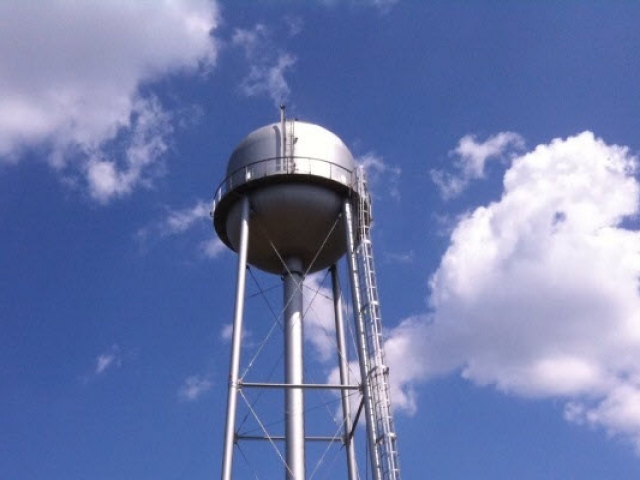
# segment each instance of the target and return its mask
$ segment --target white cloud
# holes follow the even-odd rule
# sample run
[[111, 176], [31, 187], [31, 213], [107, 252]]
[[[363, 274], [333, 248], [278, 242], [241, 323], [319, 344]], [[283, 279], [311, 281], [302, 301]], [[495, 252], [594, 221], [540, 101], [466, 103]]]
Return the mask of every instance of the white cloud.
[[159, 225], [160, 232], [164, 235], [168, 235], [181, 234], [195, 226], [206, 223], [210, 225], [210, 218], [211, 202], [199, 200], [195, 202], [192, 206], [183, 209], [173, 210], [169, 210], [166, 217]]
[[584, 400], [580, 402], [570, 402], [565, 409], [565, 419], [581, 424], [587, 424], [593, 426], [604, 426], [608, 434], [612, 436], [624, 435], [626, 438], [630, 438], [634, 445], [637, 453], [640, 454], [640, 439], [638, 435], [640, 428], [640, 390], [637, 386], [626, 383], [620, 383], [611, 389], [607, 396], [600, 403], [589, 402]]
[[179, 209], [167, 209], [166, 213], [163, 218], [147, 225], [138, 230], [136, 236], [138, 241], [143, 245], [155, 238], [183, 235], [192, 230], [201, 230], [206, 232], [206, 240], [200, 241], [197, 248], [199, 253], [206, 258], [213, 259], [217, 258], [225, 252], [227, 248], [221, 240], [216, 236], [211, 224], [210, 214], [211, 204], [209, 201], [198, 200], [190, 206]]
[[[504, 192], [500, 200], [474, 210], [459, 221], [451, 234], [451, 242], [431, 280], [430, 315], [409, 319], [393, 330], [387, 343], [394, 382], [410, 386], [414, 381], [460, 370], [463, 377], [479, 385], [491, 385], [505, 392], [528, 397], [565, 399], [567, 419], [603, 427], [610, 433], [623, 435], [640, 446], [640, 294], [637, 287], [640, 274], [640, 231], [624, 227], [625, 218], [638, 215], [640, 186], [634, 176], [638, 162], [625, 147], [609, 145], [589, 132], [565, 139], [557, 139], [513, 160], [504, 177]], [[394, 357], [395, 343], [402, 345], [402, 354]]]
[[[224, 324], [220, 332], [220, 339], [225, 342], [231, 342], [233, 334], [233, 323]], [[252, 331], [246, 327], [246, 324], [243, 324], [242, 334], [242, 338], [243, 346], [247, 348], [254, 346], [254, 342], [252, 340]]]
[[286, 71], [292, 67], [296, 61], [296, 57], [288, 53], [280, 53], [273, 64], [256, 63], [251, 66], [249, 74], [241, 83], [241, 90], [247, 96], [256, 96], [264, 94], [269, 95], [277, 106], [286, 100], [290, 93], [290, 88], [284, 76]]
[[389, 11], [399, 0], [362, 0], [361, 4], [362, 3], [367, 4], [379, 9], [380, 11], [385, 13]]
[[[231, 44], [241, 48], [249, 65], [249, 74], [241, 81], [240, 88], [241, 93], [248, 97], [265, 95], [271, 98], [277, 106], [288, 99], [290, 92], [290, 88], [284, 74], [296, 64], [296, 57], [292, 54], [282, 50], [276, 46], [270, 29], [262, 24], [257, 24], [251, 29], [236, 29], [232, 37]], [[290, 18], [287, 22], [291, 35], [300, 33], [302, 25], [299, 21], [294, 25]]]
[[390, 394], [394, 410], [403, 411], [409, 415], [413, 415], [417, 411], [416, 396], [414, 388], [414, 383], [416, 379], [424, 378], [425, 372], [425, 365], [411, 353], [417, 351], [421, 348], [415, 329], [420, 325], [418, 319], [409, 319], [394, 329], [385, 332], [386, 337], [384, 346], [386, 359], [389, 368]]
[[401, 174], [401, 168], [396, 165], [392, 165], [385, 161], [383, 157], [373, 152], [369, 152], [356, 159], [357, 164], [364, 168], [369, 185], [369, 189], [376, 193], [381, 190], [388, 192], [391, 197], [397, 200], [400, 199], [399, 181]]
[[113, 345], [109, 350], [99, 355], [96, 359], [96, 365], [94, 371], [95, 375], [101, 375], [108, 369], [115, 366], [120, 366], [121, 362], [120, 351], [119, 347], [117, 345]]
[[221, 339], [225, 341], [226, 342], [230, 342], [232, 338], [233, 332], [233, 325], [234, 324], [230, 323], [229, 324], [225, 324], [222, 329], [220, 335]]
[[302, 17], [292, 15], [284, 16], [284, 21], [288, 29], [288, 35], [291, 37], [297, 36], [302, 32], [304, 24]]
[[452, 198], [460, 194], [468, 185], [471, 180], [484, 178], [487, 160], [513, 157], [517, 151], [521, 151], [524, 147], [524, 139], [519, 135], [512, 132], [502, 132], [488, 138], [483, 143], [478, 143], [474, 135], [466, 135], [460, 140], [457, 148], [448, 153], [454, 160], [454, 166], [456, 170], [454, 174], [439, 170], [431, 170], [431, 178], [439, 188], [444, 199]]
[[365, 7], [373, 7], [378, 9], [382, 13], [388, 13], [393, 6], [398, 3], [398, 0], [320, 0], [321, 3], [327, 6], [334, 6], [341, 3], [347, 3], [353, 5]]
[[[422, 326], [417, 320], [410, 319], [394, 329], [384, 332], [386, 337], [384, 349], [386, 363], [389, 367], [390, 396], [394, 412], [401, 411], [408, 415], [414, 415], [417, 410], [416, 395], [414, 386], [417, 380], [423, 380], [426, 376], [425, 367], [415, 352], [419, 352], [422, 347], [422, 337], [416, 334], [422, 334], [416, 328]], [[359, 363], [354, 359], [348, 365], [349, 384], [359, 384], [361, 379]], [[330, 372], [327, 383], [340, 383], [339, 371], [337, 367]], [[354, 415], [357, 410], [361, 397], [361, 395], [351, 395], [351, 410]]]
[[[304, 317], [304, 331], [305, 339], [312, 344], [321, 362], [335, 361], [337, 357], [337, 349], [335, 329], [335, 317], [332, 288], [330, 284], [330, 277], [325, 277], [325, 272], [319, 272], [306, 277], [304, 283], [303, 305]], [[323, 286], [323, 278], [326, 278], [326, 282], [329, 286]]]
[[405, 252], [385, 252], [384, 255], [385, 260], [387, 263], [406, 264], [412, 264], [415, 259], [415, 252], [412, 250]]
[[116, 1], [94, 3], [52, 1], [44, 3], [24, 2], [0, 2], [0, 68], [3, 73], [0, 79], [0, 162], [17, 162], [31, 149], [46, 150], [51, 165], [68, 177], [83, 178], [92, 197], [101, 202], [131, 193], [133, 189], [151, 181], [154, 167], [167, 147], [172, 117], [152, 95], [141, 93], [141, 87], [168, 74], [212, 68], [215, 60], [216, 47], [210, 33], [216, 25], [218, 15], [215, 3], [204, 0], [168, 0], [151, 3]]
[[[393, 411], [402, 412], [409, 415], [416, 414], [417, 408], [415, 386], [416, 382], [428, 378], [428, 370], [423, 361], [423, 351], [425, 340], [425, 324], [421, 318], [412, 318], [405, 321], [395, 329], [385, 330], [385, 341], [384, 350], [386, 363], [390, 368], [389, 378]], [[359, 365], [356, 359], [352, 359], [348, 365], [349, 384], [359, 384], [361, 378]], [[335, 366], [328, 375], [327, 383], [334, 384], [340, 383], [339, 369]], [[351, 410], [354, 415], [361, 399], [359, 395], [351, 395]], [[332, 360], [331, 355], [326, 355], [324, 361]], [[328, 340], [324, 340], [328, 349]], [[331, 353], [335, 353], [335, 345]]]
[[[320, 272], [309, 276], [305, 279], [304, 302], [305, 339], [314, 347], [318, 360], [326, 365], [333, 367], [328, 375], [327, 383], [334, 384], [340, 384], [339, 369], [335, 367], [338, 355], [337, 350], [334, 309], [332, 288], [323, 285], [324, 273]], [[393, 331], [385, 343], [385, 356], [389, 365], [394, 365], [391, 387], [391, 394], [394, 409], [401, 410], [409, 414], [415, 413], [416, 409], [415, 395], [413, 385], [416, 378], [421, 378], [422, 367], [406, 358], [409, 338], [403, 335], [404, 330], [400, 328]], [[349, 384], [356, 384], [360, 383], [360, 374], [359, 365], [356, 359], [352, 359], [348, 364]], [[351, 395], [351, 411], [355, 415], [361, 398], [359, 395]], [[346, 310], [344, 316], [348, 318]]]
[[197, 400], [199, 398], [213, 387], [213, 383], [209, 378], [199, 375], [193, 375], [186, 378], [183, 384], [178, 391], [178, 396], [180, 400], [189, 402]]
[[93, 198], [102, 203], [106, 203], [113, 198], [130, 194], [136, 186], [143, 184], [151, 179], [149, 168], [167, 149], [166, 139], [172, 131], [169, 114], [165, 112], [155, 98], [150, 98], [143, 100], [135, 100], [132, 110], [132, 120], [125, 150], [121, 158], [115, 159], [104, 159], [105, 151], [95, 151], [86, 164], [86, 177], [90, 194]]
[[212, 259], [216, 259], [226, 251], [227, 247], [220, 239], [216, 237], [212, 237], [211, 239], [203, 241], [200, 245], [201, 251], [206, 258]]

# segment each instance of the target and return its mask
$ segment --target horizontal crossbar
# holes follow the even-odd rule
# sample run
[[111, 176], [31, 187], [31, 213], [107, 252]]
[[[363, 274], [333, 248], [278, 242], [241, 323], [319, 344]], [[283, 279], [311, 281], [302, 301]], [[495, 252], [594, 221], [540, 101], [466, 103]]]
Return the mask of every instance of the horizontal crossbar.
[[341, 390], [359, 390], [362, 388], [358, 385], [325, 384], [296, 384], [274, 383], [244, 382], [239, 382], [239, 387], [256, 388], [277, 388], [288, 389], [292, 388], [305, 389], [318, 389]]
[[[236, 437], [237, 440], [258, 441], [264, 441], [262, 440], [273, 441], [283, 441], [287, 438], [284, 436], [266, 436], [244, 435], [238, 434]], [[343, 439], [339, 437], [319, 436], [306, 436], [305, 439], [306, 441], [317, 442], [343, 442]]]

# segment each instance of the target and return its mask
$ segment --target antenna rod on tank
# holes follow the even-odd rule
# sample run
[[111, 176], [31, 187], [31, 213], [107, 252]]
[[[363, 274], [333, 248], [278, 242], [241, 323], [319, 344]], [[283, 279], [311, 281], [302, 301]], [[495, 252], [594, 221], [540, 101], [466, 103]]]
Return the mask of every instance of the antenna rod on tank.
[[286, 162], [286, 159], [287, 154], [286, 149], [286, 120], [285, 111], [286, 107], [284, 103], [280, 104], [281, 114], [281, 128], [280, 133], [281, 151], [281, 155]]

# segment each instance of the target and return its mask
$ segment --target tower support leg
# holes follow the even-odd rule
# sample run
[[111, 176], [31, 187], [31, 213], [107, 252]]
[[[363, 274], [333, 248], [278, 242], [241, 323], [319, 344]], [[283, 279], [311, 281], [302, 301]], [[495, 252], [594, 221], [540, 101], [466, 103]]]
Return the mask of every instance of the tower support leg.
[[[343, 316], [342, 295], [339, 278], [335, 263], [330, 269], [333, 292], [335, 322], [336, 338], [338, 353], [340, 380], [341, 385], [349, 385], [348, 362], [348, 358]], [[348, 474], [348, 480], [357, 480], [357, 473], [353, 440], [351, 437], [352, 424], [351, 417], [351, 412], [349, 400], [349, 392], [346, 390], [341, 390], [341, 395], [344, 432], [344, 439], [347, 458]]]
[[362, 300], [360, 292], [359, 270], [357, 256], [355, 234], [352, 207], [350, 199], [345, 199], [343, 205], [343, 214], [345, 225], [347, 248], [347, 257], [349, 269], [355, 325], [361, 382], [366, 420], [367, 441], [370, 457], [372, 476], [373, 480], [382, 480], [380, 461], [376, 444], [376, 431], [375, 414], [372, 401], [372, 395], [369, 377], [370, 368], [370, 361], [367, 343]]
[[230, 372], [228, 389], [227, 408], [222, 465], [222, 480], [232, 480], [233, 452], [235, 440], [235, 424], [239, 383], [239, 373], [244, 306], [249, 228], [249, 199], [244, 197], [241, 204], [240, 243], [238, 254], [237, 279], [233, 326], [231, 358], [230, 363]]
[[[302, 317], [303, 305], [303, 294], [302, 290], [303, 274], [300, 262], [290, 259], [287, 263], [287, 270], [283, 277], [284, 303], [285, 377], [285, 384], [296, 384], [300, 385], [304, 383], [303, 372], [303, 321]], [[285, 392], [285, 403], [286, 459], [287, 465], [286, 480], [305, 480], [305, 436], [304, 413], [304, 393], [302, 388], [287, 388]]]

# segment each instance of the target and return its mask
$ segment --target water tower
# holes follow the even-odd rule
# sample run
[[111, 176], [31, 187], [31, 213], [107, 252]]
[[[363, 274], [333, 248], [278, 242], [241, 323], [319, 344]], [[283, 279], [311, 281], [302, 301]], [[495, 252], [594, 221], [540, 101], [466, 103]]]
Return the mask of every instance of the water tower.
[[[333, 390], [340, 393], [343, 423], [340, 440], [345, 447], [348, 479], [359, 479], [353, 438], [360, 418], [366, 423], [366, 441], [371, 478], [377, 480], [400, 479], [395, 433], [390, 406], [388, 373], [383, 348], [381, 321], [370, 231], [371, 221], [371, 202], [363, 170], [357, 167], [349, 150], [337, 136], [320, 126], [286, 118], [283, 105], [280, 122], [262, 127], [249, 134], [234, 150], [229, 160], [226, 177], [215, 194], [212, 212], [214, 228], [223, 242], [238, 254], [237, 279], [222, 468], [222, 480], [231, 480], [233, 471], [234, 445], [244, 439], [236, 429], [238, 393], [247, 388], [278, 388], [284, 391], [284, 434], [280, 440], [285, 442], [284, 469], [287, 480], [306, 480], [305, 449], [311, 438], [305, 431], [305, 392], [320, 389]], [[280, 383], [246, 382], [239, 375], [242, 348], [246, 274], [248, 265], [281, 277], [283, 285], [284, 381]], [[307, 274], [328, 269], [331, 273], [340, 383], [334, 384], [304, 383], [304, 341], [303, 282]], [[343, 256], [347, 261], [352, 298], [353, 324], [360, 379], [349, 379], [342, 300], [336, 265]], [[357, 412], [352, 412], [348, 395], [354, 392], [360, 395]], [[274, 437], [266, 436], [265, 441], [273, 441]]]

